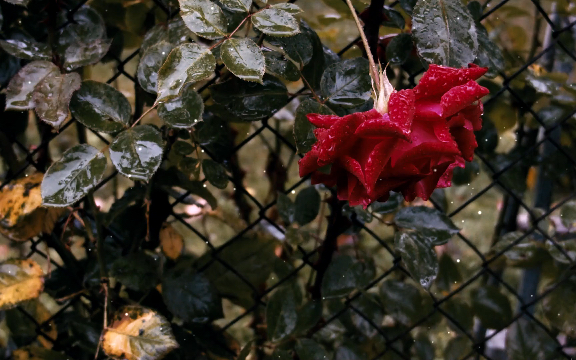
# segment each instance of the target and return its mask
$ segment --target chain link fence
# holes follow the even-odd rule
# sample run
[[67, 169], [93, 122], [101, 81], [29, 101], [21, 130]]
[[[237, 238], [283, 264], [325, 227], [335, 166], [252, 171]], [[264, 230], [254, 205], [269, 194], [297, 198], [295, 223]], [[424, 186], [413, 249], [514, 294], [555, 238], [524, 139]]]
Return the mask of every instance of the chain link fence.
[[[375, 256], [385, 257], [376, 275], [362, 290], [353, 293], [308, 331], [307, 337], [339, 332], [342, 324], [352, 319], [367, 334], [380, 339], [380, 347], [372, 350], [372, 359], [421, 359], [422, 344], [417, 334], [440, 331], [446, 335], [433, 335], [445, 346], [435, 352], [449, 359], [506, 359], [506, 344], [503, 339], [507, 332], [516, 331], [514, 336], [521, 337], [528, 327], [549, 340], [540, 339], [530, 359], [544, 359], [537, 347], [552, 342], [554, 359], [572, 359], [576, 354], [576, 339], [569, 333], [562, 332], [543, 316], [539, 308], [546, 299], [557, 291], [564, 291], [573, 273], [574, 257], [566, 245], [573, 237], [572, 232], [550, 234], [549, 224], [562, 206], [575, 198], [576, 194], [573, 182], [560, 191], [552, 175], [559, 165], [574, 179], [576, 164], [573, 148], [563, 143], [562, 135], [573, 130], [574, 107], [553, 121], [546, 120], [524, 93], [519, 93], [512, 85], [518, 78], [538, 65], [550, 72], [563, 70], [561, 62], [571, 69], [576, 59], [574, 43], [566, 43], [564, 34], [573, 34], [576, 21], [573, 16], [546, 12], [538, 0], [525, 0], [524, 10], [531, 12], [539, 29], [548, 28], [544, 43], [523, 57], [515, 60], [524, 64], [504, 73], [498, 74], [497, 86], [484, 102], [486, 107], [501, 100], [533, 120], [532, 127], [522, 123], [514, 129], [514, 147], [505, 161], [487, 155], [481, 142], [494, 141], [484, 130], [478, 137], [480, 147], [476, 154], [476, 161], [481, 164], [485, 182], [473, 181], [446, 194], [438, 191], [431, 201], [434, 207], [446, 213], [463, 231], [453, 237], [447, 246], [451, 253], [451, 263], [468, 268], [463, 275], [451, 277], [452, 268], [447, 268], [445, 278], [456, 282], [443, 290], [426, 292], [425, 306], [417, 308], [413, 319], [402, 326], [391, 326], [388, 317], [368, 311], [362, 300], [365, 294], [379, 287], [387, 279], [405, 279], [410, 277], [393, 245], [385, 218], [367, 219], [355, 214], [351, 216], [352, 228], [327, 235], [338, 238], [340, 242], [352, 241], [352, 248], [363, 243], [376, 244]], [[281, 190], [288, 194], [298, 191], [309, 181], [305, 178], [288, 185], [275, 161], [285, 161], [287, 170], [297, 161], [296, 147], [281, 122], [291, 122], [298, 97], [304, 88], [292, 94], [289, 104], [274, 118], [246, 125], [247, 136], [235, 143], [230, 158], [225, 160], [234, 164], [230, 179], [234, 188], [228, 195], [238, 207], [238, 217], [245, 220], [232, 237], [216, 241], [183, 208], [199, 205], [189, 198], [190, 193], [169, 191], [164, 207], [172, 222], [189, 232], [192, 242], [202, 242], [202, 251], [212, 257], [199, 271], [217, 264], [226, 268], [252, 291], [253, 303], [242, 311], [226, 311], [213, 340], [221, 346], [220, 358], [235, 358], [238, 350], [222, 334], [227, 332], [240, 333], [242, 327], [257, 335], [270, 293], [293, 279], [313, 273], [322, 267], [324, 225], [318, 226], [317, 239], [313, 248], [296, 246], [300, 261], [275, 281], [259, 288], [241, 270], [241, 264], [229, 263], [221, 257], [223, 251], [255, 230], [264, 230], [283, 240], [286, 229], [277, 220], [275, 195], [264, 201], [255, 196], [249, 180], [244, 180], [245, 173], [256, 172], [255, 167], [245, 162], [249, 155], [238, 156], [251, 144], [258, 143], [249, 152], [266, 150], [268, 159], [264, 174], [254, 174], [255, 177], [269, 176], [276, 171]], [[56, 299], [58, 310], [49, 316], [40, 317], [24, 305], [16, 309], [36, 329], [28, 341], [40, 341], [77, 359], [88, 358], [81, 345], [82, 341], [66, 331], [66, 314], [74, 310], [90, 314], [95, 324], [102, 320], [102, 295], [83, 291], [85, 268], [62, 239], [66, 227], [77, 220], [70, 218], [61, 221], [53, 232], [17, 245], [25, 258], [44, 258], [54, 278], [64, 276], [70, 289], [63, 298]], [[1, 187], [33, 170], [44, 172], [49, 144], [75, 126], [79, 142], [94, 141], [109, 144], [109, 138], [84, 127], [71, 119], [57, 133], [39, 127], [40, 142], [34, 147], [7, 133], [2, 136], [4, 153], [23, 160], [2, 180]], [[454, 304], [462, 301], [463, 294], [478, 286], [487, 288], [510, 300], [514, 308], [512, 317], [496, 331], [476, 318], [473, 323], [461, 311]], [[538, 262], [520, 269], [506, 265], [505, 257], [523, 243], [530, 238], [567, 259], [564, 273], [548, 287], [542, 279], [544, 270]], [[120, 76], [134, 83], [136, 119], [153, 99], [139, 88], [134, 69], [129, 63], [139, 57], [139, 48], [118, 58], [109, 54], [115, 70], [106, 83], [114, 85]], [[496, 2], [487, 0], [481, 22], [490, 22], [492, 18], [512, 16], [502, 11], [509, 1]], [[404, 87], [413, 87], [424, 69], [396, 68]], [[171, 19], [179, 10], [160, 0], [154, 0], [156, 10], [161, 9]], [[503, 246], [493, 247], [506, 234], [520, 229], [523, 233]], [[96, 190], [112, 186], [119, 176], [115, 171], [103, 180]], [[84, 5], [85, 1], [69, 9], [65, 27], [72, 23], [74, 13]], [[199, 94], [220, 79], [219, 67], [214, 77], [199, 89]], [[346, 57], [360, 39], [356, 39], [337, 54]], [[109, 238], [122, 237], [110, 227], [104, 231]], [[430, 327], [436, 320], [447, 323], [437, 331]], [[84, 249], [91, 252], [95, 246], [88, 241]], [[478, 237], [494, 242], [479, 245]], [[49, 248], [61, 258], [51, 259]], [[81, 211], [90, 218], [94, 215], [86, 209]], [[7, 355], [16, 346], [8, 343]], [[387, 5], [392, 8], [400, 6], [398, 1]], [[203, 152], [210, 157], [210, 148], [204, 147]], [[85, 336], [100, 336], [86, 330]], [[533, 184], [526, 189], [526, 178]], [[238, 340], [243, 345], [249, 336]], [[529, 359], [516, 354], [515, 359]], [[51, 326], [57, 326], [59, 331], [53, 332]], [[479, 213], [475, 220], [470, 214]], [[571, 314], [557, 314], [569, 318]], [[513, 327], [521, 321], [525, 325]]]

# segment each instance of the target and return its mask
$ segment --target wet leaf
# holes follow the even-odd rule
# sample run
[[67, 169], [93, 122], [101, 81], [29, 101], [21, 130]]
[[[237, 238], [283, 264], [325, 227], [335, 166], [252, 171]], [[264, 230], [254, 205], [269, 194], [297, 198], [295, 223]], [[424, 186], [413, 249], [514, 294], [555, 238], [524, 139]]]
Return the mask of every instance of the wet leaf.
[[9, 238], [16, 241], [24, 241], [39, 235], [40, 233], [51, 234], [58, 219], [63, 213], [64, 209], [48, 208], [42, 206], [41, 187], [43, 177], [43, 173], [36, 173], [13, 181], [4, 186], [0, 191], [0, 233]]
[[21, 260], [11, 259], [0, 264], [0, 310], [10, 309], [25, 301], [37, 298], [43, 290], [44, 284], [43, 271], [39, 265], [32, 260]]
[[[405, 27], [405, 21], [401, 13], [387, 6], [385, 6], [383, 10], [385, 11], [383, 11], [385, 15], [388, 19], [387, 21], [384, 21], [384, 26], [393, 27], [403, 30]], [[412, 45], [408, 47], [411, 49]]]
[[374, 213], [381, 214], [386, 214], [391, 213], [397, 210], [399, 206], [403, 203], [404, 199], [401, 193], [391, 192], [389, 199], [385, 202], [376, 202], [372, 203], [371, 208]]
[[444, 350], [444, 360], [459, 360], [464, 359], [468, 360], [470, 358], [465, 358], [466, 355], [470, 353], [473, 349], [473, 345], [471, 341], [467, 337], [463, 336], [459, 336], [449, 340]]
[[252, 0], [221, 0], [221, 3], [226, 7], [232, 11], [243, 12], [249, 12], [252, 5]]
[[191, 181], [184, 173], [177, 171], [173, 168], [169, 170], [163, 170], [161, 167], [158, 171], [157, 184], [159, 186], [167, 186], [172, 187], [176, 186], [188, 191], [192, 194], [199, 196], [206, 200], [212, 209], [217, 208], [217, 200], [203, 185], [202, 181]]
[[202, 97], [195, 91], [193, 86], [189, 83], [182, 91], [180, 96], [162, 103], [158, 107], [158, 116], [171, 127], [185, 129], [189, 128], [202, 118], [202, 114], [204, 110], [204, 103]]
[[271, 5], [271, 8], [285, 11], [291, 14], [298, 14], [302, 12], [303, 10], [297, 5], [293, 3], [281, 3], [277, 4]]
[[422, 299], [419, 289], [412, 285], [398, 280], [387, 280], [380, 286], [380, 294], [385, 310], [389, 314], [395, 319], [404, 325], [409, 326], [425, 316], [421, 309]]
[[313, 132], [315, 126], [311, 124], [306, 116], [308, 114], [335, 115], [333, 111], [328, 106], [319, 103], [312, 99], [305, 99], [298, 107], [296, 111], [293, 132], [296, 145], [299, 153], [305, 153], [311, 150], [312, 147], [317, 140]]
[[334, 356], [334, 360], [362, 360], [366, 358], [366, 355], [362, 353], [355, 348], [356, 347], [344, 346], [338, 346], [335, 351]]
[[297, 196], [295, 202], [295, 221], [302, 226], [307, 224], [314, 220], [317, 216], [320, 208], [321, 198], [318, 192], [315, 187], [311, 186], [300, 191]]
[[407, 269], [415, 280], [419, 282], [425, 289], [429, 289], [436, 277], [439, 269], [438, 260], [435, 252], [429, 241], [416, 232], [398, 231], [395, 235], [395, 244], [396, 250], [398, 250]]
[[72, 97], [70, 104], [70, 109], [74, 117], [84, 125], [96, 131], [111, 133], [117, 132], [121, 130], [126, 126], [130, 124], [131, 114], [131, 107], [129, 102], [123, 94], [111, 86], [106, 84], [91, 80], [85, 80], [78, 91]]
[[509, 299], [496, 288], [490, 286], [486, 286], [475, 289], [471, 295], [472, 305], [475, 314], [486, 328], [499, 330], [507, 326], [512, 319], [512, 308]]
[[226, 66], [233, 74], [242, 79], [248, 81], [253, 81], [261, 83], [265, 70], [265, 58], [259, 46], [252, 40], [248, 38], [232, 38], [225, 41], [221, 46], [221, 59]]
[[[277, 47], [282, 51], [293, 61], [299, 64], [305, 65], [309, 63], [313, 55], [313, 42], [308, 32], [306, 31], [290, 37], [274, 37], [270, 36], [266, 37], [266, 41]], [[303, 24], [301, 21], [301, 28], [308, 29]]]
[[66, 48], [66, 49], [63, 55], [63, 68], [67, 71], [71, 71], [80, 67], [94, 64], [104, 57], [110, 48], [113, 40], [101, 39], [97, 39], [86, 43], [76, 43]]
[[173, 226], [169, 223], [165, 222], [162, 226], [159, 235], [160, 240], [160, 244], [162, 251], [169, 259], [173, 260], [177, 260], [181, 256], [184, 249], [184, 241], [182, 235], [175, 230]]
[[557, 354], [555, 350], [559, 346], [556, 341], [552, 338], [540, 327], [531, 320], [525, 318], [521, 318], [515, 321], [509, 329], [506, 335], [506, 352], [509, 360], [542, 359], [550, 359], [555, 358]]
[[12, 354], [12, 359], [15, 360], [70, 360], [69, 356], [65, 354], [44, 348], [34, 345], [30, 345], [25, 347], [14, 350]]
[[412, 50], [412, 38], [410, 34], [399, 34], [394, 37], [386, 47], [386, 57], [391, 63], [396, 64], [404, 64], [409, 57]]
[[225, 36], [227, 32], [226, 19], [220, 7], [210, 0], [179, 0], [182, 18], [189, 29], [200, 36], [212, 40], [218, 39]]
[[163, 143], [162, 136], [157, 129], [149, 125], [140, 125], [122, 132], [114, 139], [110, 145], [110, 159], [119, 172], [123, 175], [135, 180], [149, 181], [160, 165], [162, 159], [163, 147]]
[[296, 343], [295, 350], [300, 360], [318, 360], [329, 359], [328, 353], [326, 351], [323, 347], [314, 341], [309, 339], [299, 339]]
[[449, 292], [453, 289], [458, 287], [462, 281], [462, 275], [459, 269], [457, 264], [448, 253], [443, 253], [440, 257], [439, 264], [439, 270], [437, 278], [435, 283], [439, 290], [446, 292]]
[[162, 281], [162, 293], [164, 301], [168, 309], [176, 316], [187, 322], [202, 323], [206, 323], [223, 317], [222, 302], [217, 290], [203, 273], [194, 273], [193, 269], [189, 267], [182, 269], [177, 267], [167, 272]]
[[170, 52], [174, 47], [174, 45], [165, 41], [161, 41], [149, 47], [143, 54], [140, 60], [137, 70], [137, 76], [140, 86], [146, 91], [150, 93], [156, 94], [157, 90], [158, 77], [158, 73], [168, 56]]
[[421, 237], [425, 238], [434, 246], [440, 245], [446, 243], [452, 236], [460, 231], [453, 223], [448, 216], [435, 209], [423, 206], [413, 206], [400, 209], [393, 220], [398, 227], [409, 229], [417, 230]]
[[59, 160], [53, 163], [46, 173], [42, 182], [41, 190], [43, 205], [59, 207], [71, 205], [83, 197], [95, 186], [103, 179], [107, 163], [106, 158], [102, 152], [92, 146], [85, 144], [81, 144], [73, 147], [66, 151]]
[[416, 355], [416, 360], [434, 360], [435, 354], [435, 350], [433, 345], [427, 335], [423, 331], [416, 336], [414, 344], [414, 348]]
[[288, 350], [284, 350], [277, 347], [274, 351], [272, 355], [272, 359], [277, 360], [291, 360], [293, 359], [292, 355]]
[[312, 88], [318, 91], [320, 90], [320, 85], [323, 74], [327, 67], [340, 61], [338, 55], [333, 52], [322, 44], [322, 42], [316, 33], [308, 26], [303, 21], [301, 24], [302, 30], [309, 38], [312, 44], [313, 50], [313, 55], [309, 62], [302, 70], [302, 75], [308, 82]]
[[265, 52], [266, 73], [285, 80], [290, 81], [297, 81], [301, 78], [297, 67], [291, 61], [284, 59], [284, 57], [281, 53], [273, 51]]
[[[541, 244], [535, 241], [530, 235], [525, 238], [502, 254], [507, 258], [510, 265], [523, 267], [530, 266], [535, 266], [541, 263], [544, 249]], [[510, 232], [502, 236], [492, 249], [495, 254], [499, 254], [503, 250], [507, 248], [514, 243], [516, 243], [524, 234], [518, 231]]]
[[554, 260], [564, 264], [570, 264], [576, 261], [576, 241], [570, 240], [559, 242], [553, 243], [549, 240], [546, 240], [545, 247]]
[[360, 57], [347, 60], [330, 65], [323, 73], [320, 85], [322, 93], [330, 104], [346, 107], [357, 107], [367, 102], [370, 98], [372, 88], [368, 62], [366, 59]]
[[197, 44], [185, 43], [174, 48], [170, 53], [158, 73], [158, 95], [157, 102], [164, 102], [180, 95], [181, 91], [186, 84], [206, 79], [212, 75], [216, 66], [216, 60], [209, 48], [205, 48]]
[[76, 73], [64, 74], [60, 75], [55, 72], [51, 72], [36, 86], [32, 96], [32, 100], [35, 105], [35, 111], [39, 118], [57, 129], [63, 124], [63, 122], [70, 118], [69, 103], [74, 92], [80, 88], [81, 84], [81, 79], [80, 75]]
[[112, 263], [109, 274], [125, 286], [130, 289], [143, 292], [151, 289], [157, 285], [159, 276], [160, 267], [159, 256], [152, 256], [144, 252], [136, 252], [117, 259]]
[[47, 44], [42, 43], [38, 43], [32, 40], [24, 39], [11, 39], [7, 40], [0, 40], [0, 47], [9, 54], [18, 58], [29, 60], [46, 60], [48, 61], [52, 59], [52, 52], [50, 48]]
[[290, 224], [294, 222], [295, 212], [295, 207], [293, 201], [285, 194], [279, 191], [277, 201], [277, 207], [279, 214], [284, 222], [287, 224]]
[[488, 67], [487, 77], [493, 77], [497, 76], [499, 71], [503, 71], [505, 67], [505, 61], [501, 50], [497, 45], [490, 37], [485, 27], [477, 21], [476, 26], [477, 30], [478, 48], [477, 57], [475, 63], [483, 67]]
[[183, 141], [176, 141], [172, 146], [172, 150], [177, 154], [183, 156], [185, 156], [193, 153], [195, 149], [195, 147], [191, 144], [187, 142]]
[[412, 17], [412, 32], [420, 56], [429, 63], [455, 67], [465, 67], [475, 59], [478, 48], [477, 32], [474, 20], [463, 3], [459, 0], [419, 0], [414, 7]]
[[110, 325], [104, 332], [102, 343], [102, 348], [108, 356], [130, 360], [155, 360], [160, 359], [168, 353], [178, 347], [169, 322], [162, 316], [149, 309], [137, 306], [129, 306], [119, 310], [114, 316]]
[[266, 319], [268, 339], [273, 342], [281, 341], [290, 335], [295, 331], [297, 322], [297, 307], [299, 306], [299, 302], [292, 285], [287, 285], [279, 289], [272, 295], [267, 304], [266, 309]]
[[224, 167], [220, 164], [214, 161], [209, 159], [202, 160], [202, 167], [205, 175], [208, 181], [214, 186], [220, 189], [225, 189], [227, 186], [229, 181], [228, 176]]
[[322, 283], [321, 291], [324, 298], [334, 298], [347, 296], [353, 290], [364, 286], [374, 277], [372, 266], [374, 265], [366, 262], [362, 262], [348, 255], [342, 255], [334, 258], [328, 267]]
[[32, 95], [35, 88], [44, 78], [53, 73], [59, 74], [59, 70], [57, 66], [50, 62], [46, 61], [33, 61], [22, 68], [9, 82], [6, 92], [6, 110], [25, 110], [33, 108], [34, 104], [32, 100]]
[[306, 333], [310, 329], [315, 326], [322, 317], [323, 306], [321, 300], [310, 300], [299, 308], [297, 314], [297, 318], [298, 316], [295, 332], [301, 334]]
[[248, 82], [235, 78], [219, 84], [211, 86], [210, 90], [214, 100], [218, 104], [223, 106], [234, 115], [246, 121], [255, 121], [270, 117], [277, 111], [287, 104], [288, 98], [288, 93], [285, 85], [281, 82], [273, 77], [265, 76], [262, 84]]
[[163, 41], [174, 45], [178, 45], [186, 41], [191, 37], [192, 33], [187, 27], [180, 15], [178, 15], [166, 23], [160, 23], [151, 28], [144, 36], [141, 47], [141, 53], [144, 53], [152, 46]]
[[252, 23], [257, 29], [268, 35], [279, 37], [284, 37], [296, 35], [300, 32], [298, 22], [292, 14], [284, 10], [276, 8], [269, 8], [258, 12], [251, 17]]
[[572, 200], [563, 204], [560, 209], [560, 214], [561, 220], [565, 227], [570, 228], [572, 228], [576, 226], [576, 201]]
[[450, 299], [441, 305], [441, 309], [447, 314], [446, 319], [450, 328], [457, 333], [460, 334], [470, 333], [474, 324], [473, 311], [474, 310], [466, 301], [459, 297], [455, 296]]

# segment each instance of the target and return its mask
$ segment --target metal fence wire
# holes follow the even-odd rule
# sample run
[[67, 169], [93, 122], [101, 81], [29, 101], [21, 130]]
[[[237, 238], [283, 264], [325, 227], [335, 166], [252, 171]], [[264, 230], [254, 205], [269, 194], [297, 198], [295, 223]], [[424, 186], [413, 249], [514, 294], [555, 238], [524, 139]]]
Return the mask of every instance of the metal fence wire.
[[[356, 243], [371, 241], [391, 260], [362, 290], [354, 292], [324, 316], [305, 336], [311, 337], [338, 332], [347, 321], [360, 322], [364, 332], [381, 340], [379, 349], [373, 349], [371, 359], [426, 359], [417, 348], [417, 334], [431, 332], [430, 323], [444, 320], [445, 346], [434, 353], [449, 359], [505, 359], [510, 354], [503, 339], [512, 330], [517, 338], [523, 336], [522, 328], [513, 326], [521, 321], [539, 334], [539, 338], [530, 338], [534, 346], [531, 354], [517, 354], [513, 359], [573, 359], [576, 355], [576, 340], [573, 333], [561, 332], [537, 310], [546, 299], [561, 289], [570, 279], [574, 259], [562, 242], [571, 240], [570, 233], [562, 238], [550, 234], [547, 221], [553, 221], [553, 214], [576, 196], [574, 184], [568, 185], [569, 191], [555, 191], [557, 185], [549, 174], [558, 166], [567, 168], [567, 173], [574, 179], [576, 165], [574, 154], [561, 140], [562, 134], [574, 128], [569, 122], [576, 113], [575, 107], [552, 122], [542, 117], [535, 104], [511, 86], [517, 78], [538, 64], [549, 71], [557, 71], [559, 59], [568, 64], [576, 62], [574, 42], [567, 44], [565, 34], [572, 36], [576, 22], [572, 16], [546, 12], [538, 0], [524, 0], [524, 10], [534, 14], [535, 22], [549, 28], [545, 43], [524, 59], [522, 67], [498, 74], [498, 85], [484, 102], [486, 107], [505, 98], [505, 103], [532, 118], [537, 126], [520, 125], [514, 130], [515, 144], [510, 156], [504, 164], [478, 150], [475, 157], [487, 179], [480, 189], [464, 185], [458, 193], [458, 205], [447, 204], [442, 196], [433, 196], [430, 202], [463, 229], [448, 244], [455, 254], [467, 254], [467, 265], [454, 258], [456, 266], [468, 266], [467, 272], [445, 291], [425, 292], [424, 305], [416, 309], [416, 320], [402, 326], [391, 326], [389, 317], [368, 312], [362, 301], [363, 295], [378, 288], [387, 279], [406, 279], [410, 277], [384, 228], [389, 228], [376, 220], [353, 215], [351, 227], [326, 236], [340, 237], [349, 236]], [[237, 164], [230, 178], [235, 188], [229, 196], [244, 207], [238, 213], [245, 221], [231, 238], [216, 241], [208, 235], [200, 222], [193, 222], [182, 210], [182, 205], [196, 206], [188, 200], [190, 194], [167, 189], [169, 197], [157, 201], [172, 221], [190, 232], [192, 241], [200, 241], [212, 258], [200, 271], [217, 263], [234, 273], [238, 282], [246, 284], [253, 292], [254, 302], [241, 311], [228, 311], [208, 337], [221, 349], [217, 358], [235, 358], [239, 349], [223, 333], [239, 334], [237, 327], [247, 328], [257, 334], [270, 293], [293, 279], [319, 270], [322, 253], [327, 245], [320, 230], [314, 248], [296, 247], [300, 258], [299, 265], [284, 272], [276, 272], [280, 279], [256, 289], [241, 271], [241, 264], [229, 263], [220, 256], [225, 249], [257, 229], [267, 229], [281, 239], [286, 229], [272, 212], [277, 204], [274, 195], [266, 201], [257, 198], [243, 177], [242, 167], [254, 172], [256, 168], [240, 161], [239, 154], [251, 144], [258, 143], [269, 152], [268, 159], [288, 156], [291, 165], [298, 157], [290, 133], [280, 129], [279, 120], [271, 118], [246, 125], [248, 135], [234, 145], [230, 158], [223, 160]], [[100, 295], [82, 291], [88, 270], [61, 240], [67, 224], [63, 219], [51, 234], [46, 234], [17, 245], [26, 258], [45, 258], [50, 264], [52, 277], [47, 282], [62, 279], [75, 291], [67, 290], [64, 297], [56, 299], [58, 311], [42, 318], [25, 305], [17, 308], [23, 322], [34, 324], [32, 333], [15, 334], [19, 343], [9, 342], [2, 356], [8, 356], [16, 347], [40, 341], [76, 359], [84, 359], [94, 355], [82, 347], [87, 342], [77, 334], [93, 340], [100, 336], [103, 300]], [[73, 119], [56, 132], [40, 128], [41, 142], [32, 148], [7, 132], [2, 136], [3, 146], [26, 162], [19, 170], [10, 172], [2, 182], [0, 188], [34, 169], [44, 173], [47, 164], [43, 163], [50, 144], [70, 127], [78, 126], [78, 142], [85, 142], [90, 138], [109, 144], [108, 138], [82, 126]], [[509, 322], [496, 331], [476, 318], [473, 324], [461, 322], [468, 316], [454, 311], [453, 303], [462, 301], [462, 294], [477, 286], [496, 290], [517, 306]], [[527, 239], [549, 244], [564, 256], [569, 264], [563, 278], [546, 287], [542, 268], [537, 264], [519, 269], [505, 265], [506, 254]], [[137, 118], [154, 99], [139, 88], [134, 68], [126, 65], [140, 55], [137, 49], [120, 57], [108, 54], [114, 63], [114, 73], [106, 82], [113, 85], [120, 76], [134, 83]], [[521, 229], [522, 235], [494, 251], [486, 243], [481, 250], [474, 238], [488, 228], [495, 244], [503, 235]], [[488, 203], [494, 222], [483, 228], [475, 226], [474, 222], [486, 222], [484, 215], [464, 222], [462, 214], [485, 208], [477, 207], [478, 202]], [[511, 15], [502, 11], [510, 0], [495, 2], [488, 0], [481, 22]], [[79, 311], [96, 324], [96, 332], [87, 327], [70, 332], [69, 315]], [[407, 87], [413, 87], [423, 69], [414, 72], [405, 66], [400, 71]], [[154, 0], [155, 11], [161, 9], [170, 18], [179, 13], [172, 3]], [[293, 120], [293, 102], [299, 98], [296, 92], [280, 114], [288, 122]], [[305, 178], [282, 190], [288, 195], [305, 187], [309, 179]], [[114, 171], [98, 185], [96, 192], [118, 180], [119, 174]], [[65, 27], [74, 22], [74, 13], [84, 5], [84, 1], [69, 10]], [[357, 49], [356, 39], [337, 53], [342, 57]], [[219, 80], [222, 68], [217, 68], [215, 76], [200, 89], [200, 93]], [[103, 230], [110, 240], [122, 236], [112, 227]], [[553, 344], [552, 357], [544, 357], [544, 347]], [[62, 261], [49, 258], [49, 249], [59, 255]], [[529, 189], [523, 186], [527, 178], [535, 185]], [[85, 248], [90, 253], [95, 247], [88, 242]], [[251, 335], [237, 341], [243, 346]], [[210, 149], [205, 147], [203, 156], [211, 156]], [[276, 147], [266, 143], [267, 139], [274, 139]], [[83, 212], [90, 218], [92, 214], [88, 207]], [[154, 303], [154, 299], [147, 299], [141, 304]], [[573, 317], [573, 314], [558, 314], [559, 317]], [[393, 8], [401, 5], [395, 2], [387, 5]], [[51, 326], [58, 326], [57, 334], [52, 331]], [[269, 172], [275, 169], [273, 165], [266, 168]]]

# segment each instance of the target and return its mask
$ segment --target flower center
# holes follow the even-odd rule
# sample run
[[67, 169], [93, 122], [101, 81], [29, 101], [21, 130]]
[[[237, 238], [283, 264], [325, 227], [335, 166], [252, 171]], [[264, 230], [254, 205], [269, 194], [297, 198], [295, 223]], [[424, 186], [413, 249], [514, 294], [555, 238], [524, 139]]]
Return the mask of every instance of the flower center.
[[380, 66], [379, 75], [379, 91], [377, 91], [374, 85], [374, 81], [372, 81], [374, 95], [375, 97], [375, 108], [379, 113], [384, 114], [388, 113], [388, 105], [391, 94], [395, 91], [392, 85], [388, 79], [386, 73], [386, 69]]

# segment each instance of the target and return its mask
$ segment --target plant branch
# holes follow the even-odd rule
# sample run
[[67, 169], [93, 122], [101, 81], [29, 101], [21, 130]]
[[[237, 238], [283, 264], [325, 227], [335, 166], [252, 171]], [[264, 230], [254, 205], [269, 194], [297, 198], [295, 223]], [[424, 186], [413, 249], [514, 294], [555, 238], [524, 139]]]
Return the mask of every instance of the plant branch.
[[376, 65], [365, 33], [362, 25], [357, 15], [354, 7], [350, 0], [346, 0], [346, 4], [347, 3], [356, 24], [358, 30], [360, 34], [364, 47], [366, 51], [367, 57], [370, 64], [371, 75], [377, 91], [379, 91], [381, 86], [380, 82], [378, 69]]

